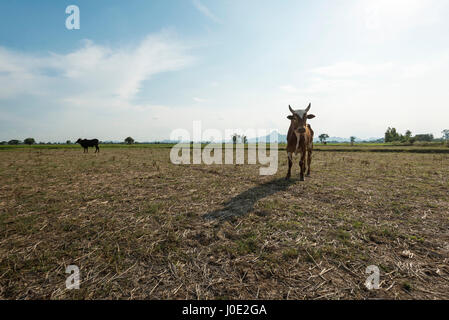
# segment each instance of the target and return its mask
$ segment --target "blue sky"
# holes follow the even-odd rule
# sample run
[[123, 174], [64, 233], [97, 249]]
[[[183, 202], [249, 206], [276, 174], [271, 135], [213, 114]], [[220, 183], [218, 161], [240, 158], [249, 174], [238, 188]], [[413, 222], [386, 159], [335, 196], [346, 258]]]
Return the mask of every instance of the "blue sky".
[[[332, 136], [380, 137], [388, 126], [395, 126], [401, 133], [408, 129], [415, 133], [432, 133], [439, 138], [442, 130], [449, 127], [449, 20], [449, 2], [444, 0], [272, 1], [210, 1], [206, 0], [164, 1], [21, 1], [0, 2], [0, 140], [33, 137], [39, 141], [61, 141], [94, 137], [104, 140], [122, 140], [129, 135], [140, 141], [168, 138], [173, 129], [182, 128], [192, 130], [192, 120], [202, 120], [203, 129], [276, 129], [285, 134], [288, 128], [288, 104], [301, 109], [311, 102], [315, 118], [311, 122], [316, 134], [327, 133]], [[74, 4], [80, 8], [80, 30], [67, 30], [65, 7]]]

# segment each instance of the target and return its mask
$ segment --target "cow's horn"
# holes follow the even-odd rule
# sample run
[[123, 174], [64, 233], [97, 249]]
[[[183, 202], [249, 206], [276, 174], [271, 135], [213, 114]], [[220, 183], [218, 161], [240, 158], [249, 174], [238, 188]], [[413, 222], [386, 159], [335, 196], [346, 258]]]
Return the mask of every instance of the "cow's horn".
[[306, 113], [310, 110], [311, 106], [311, 103], [309, 103], [309, 104], [305, 111]]
[[290, 105], [289, 104], [289, 108], [293, 115], [294, 114], [295, 114], [294, 110], [292, 109]]

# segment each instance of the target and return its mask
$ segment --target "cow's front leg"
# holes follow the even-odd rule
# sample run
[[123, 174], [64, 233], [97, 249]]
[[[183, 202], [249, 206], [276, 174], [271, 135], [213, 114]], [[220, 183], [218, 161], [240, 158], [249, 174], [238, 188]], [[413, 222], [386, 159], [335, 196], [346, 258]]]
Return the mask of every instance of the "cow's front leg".
[[297, 155], [299, 150], [300, 134], [299, 133], [295, 131], [296, 138], [297, 144], [296, 142], [295, 155]]
[[308, 153], [307, 160], [307, 171], [306, 175], [307, 177], [310, 176], [311, 158], [312, 160], [312, 151], [311, 149]]
[[292, 159], [292, 152], [288, 152], [288, 171], [287, 175], [285, 179], [287, 180], [290, 179], [291, 175]]
[[304, 181], [305, 162], [305, 157], [306, 153], [303, 151], [301, 154], [301, 158], [299, 163], [300, 169], [300, 181]]

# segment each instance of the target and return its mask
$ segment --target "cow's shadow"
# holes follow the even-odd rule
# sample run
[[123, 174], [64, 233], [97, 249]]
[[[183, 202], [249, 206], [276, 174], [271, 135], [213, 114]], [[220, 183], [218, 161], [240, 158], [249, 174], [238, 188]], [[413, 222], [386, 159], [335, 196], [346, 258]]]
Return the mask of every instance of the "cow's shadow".
[[281, 179], [272, 180], [249, 189], [241, 193], [224, 203], [224, 208], [203, 214], [205, 219], [216, 219], [221, 220], [244, 215], [253, 210], [255, 204], [258, 200], [287, 189], [287, 188], [298, 180], [294, 179], [286, 180], [283, 178]]

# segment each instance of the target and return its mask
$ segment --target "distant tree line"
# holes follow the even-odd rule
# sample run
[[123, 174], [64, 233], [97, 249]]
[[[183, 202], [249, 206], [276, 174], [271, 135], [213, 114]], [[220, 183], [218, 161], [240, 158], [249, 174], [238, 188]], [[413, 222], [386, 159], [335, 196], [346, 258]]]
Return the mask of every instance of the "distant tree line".
[[387, 131], [385, 132], [385, 136], [384, 140], [386, 143], [391, 142], [412, 143], [419, 141], [422, 142], [430, 142], [434, 140], [434, 138], [433, 134], [417, 134], [414, 136], [412, 136], [412, 132], [409, 130], [406, 131], [404, 135], [401, 134], [397, 132], [397, 131], [394, 127], [392, 128], [388, 127]]
[[[376, 140], [362, 141], [358, 139], [359, 143], [363, 143], [367, 142], [374, 143], [372, 142], [381, 143], [390, 143], [394, 142], [403, 143], [408, 143], [412, 144], [416, 142], [433, 142], [431, 141], [440, 142], [445, 141], [449, 146], [449, 129], [442, 130], [442, 138], [436, 139], [432, 133], [424, 134], [417, 134], [413, 136], [411, 130], [406, 130], [405, 134], [401, 134], [393, 127], [388, 127], [385, 133], [384, 138], [380, 138]], [[323, 144], [327, 144], [329, 142], [335, 142], [337, 143], [342, 141], [328, 141], [330, 135], [323, 133], [318, 136], [319, 141]], [[349, 138], [351, 145], [354, 145], [356, 138], [354, 135]]]
[[25, 144], [30, 145], [35, 144], [35, 139], [33, 138], [26, 138], [24, 141]]
[[325, 144], [328, 142], [326, 141], [329, 137], [329, 135], [325, 133], [322, 134], [318, 136], [320, 137], [318, 137], [321, 143]]
[[[444, 129], [442, 132], [442, 139], [435, 139], [433, 134], [417, 134], [413, 137], [411, 131], [407, 130], [404, 135], [397, 132], [396, 128], [392, 127], [388, 127], [383, 138], [373, 141], [359, 141], [362, 142], [393, 142], [408, 143], [421, 142], [444, 141], [449, 145], [449, 129]], [[35, 139], [30, 137], [23, 140], [14, 139], [7, 141], [0, 141], [0, 145], [15, 145], [24, 144], [31, 145], [36, 144]], [[238, 140], [245, 144], [249, 143], [247, 137], [243, 135], [239, 135], [235, 133], [231, 136], [233, 144], [237, 144]], [[328, 134], [324, 133], [318, 136], [321, 143], [326, 144], [329, 138]], [[135, 141], [132, 137], [128, 137], [123, 140], [127, 144], [138, 144], [139, 142]], [[145, 144], [151, 144], [172, 143], [175, 141], [156, 141], [152, 142], [141, 142]], [[61, 142], [39, 142], [40, 145], [64, 144]], [[124, 142], [103, 141], [99, 142], [103, 144], [119, 144]], [[353, 145], [356, 139], [355, 135], [350, 137], [351, 146]], [[72, 144], [71, 140], [67, 140], [65, 144]]]
[[445, 129], [442, 131], [442, 135], [444, 136], [442, 136], [443, 140], [445, 140], [448, 144], [449, 142], [449, 129]]
[[233, 144], [237, 144], [239, 138], [241, 142], [241, 143], [246, 144], [248, 143], [248, 139], [247, 138], [245, 135], [240, 135], [236, 133], [235, 133], [231, 136], [233, 143]]
[[126, 144], [132, 144], [136, 141], [131, 137], [128, 137], [124, 140]]
[[13, 139], [11, 140], [10, 140], [6, 143], [9, 145], [17, 145], [23, 143], [19, 140]]
[[[325, 133], [318, 135], [319, 142], [325, 145], [325, 144], [329, 143], [342, 143], [341, 138], [338, 138], [341, 140], [332, 140], [328, 141], [328, 139], [330, 139], [329, 135]], [[359, 143], [374, 143], [372, 142], [378, 143], [382, 143], [384, 142], [384, 138], [379, 138], [381, 139], [373, 140], [358, 140]], [[355, 136], [351, 136], [348, 141], [352, 144], [353, 146], [357, 138]]]

